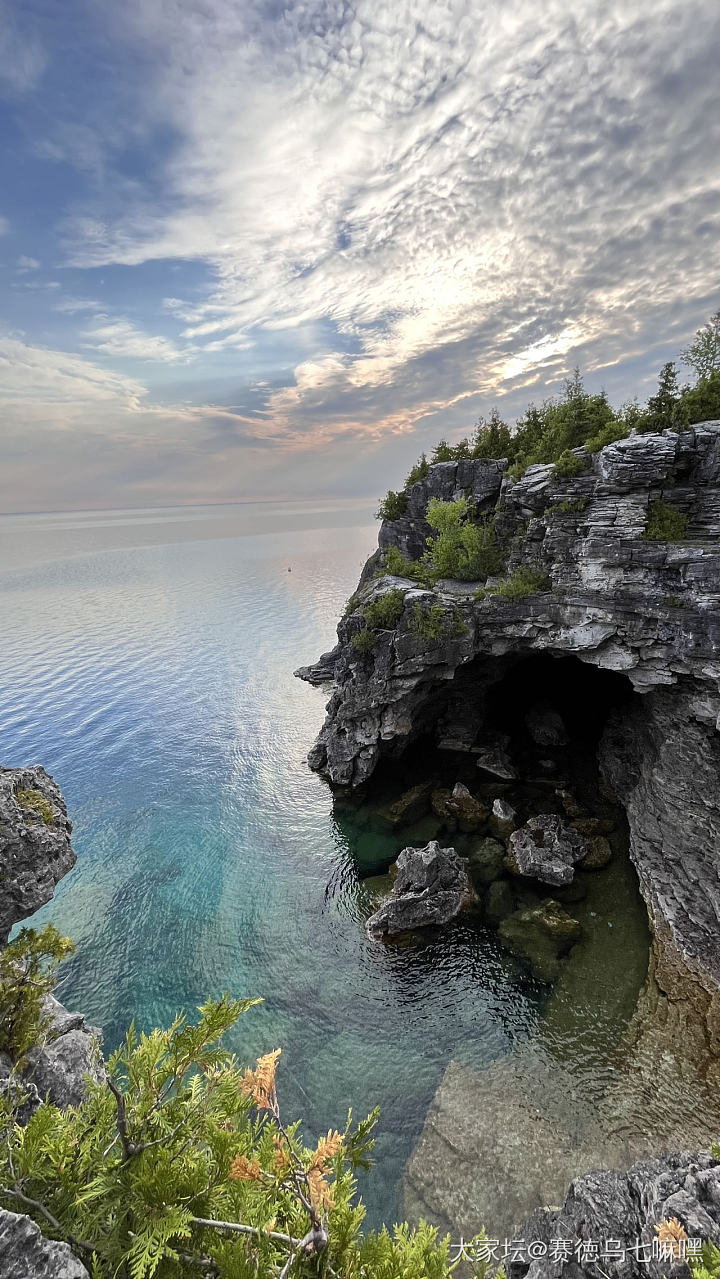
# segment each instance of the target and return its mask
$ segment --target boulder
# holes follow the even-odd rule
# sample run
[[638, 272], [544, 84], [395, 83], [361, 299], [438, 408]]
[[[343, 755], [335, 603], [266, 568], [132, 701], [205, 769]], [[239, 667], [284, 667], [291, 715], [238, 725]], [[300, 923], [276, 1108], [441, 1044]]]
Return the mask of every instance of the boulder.
[[557, 979], [560, 971], [560, 958], [583, 936], [579, 922], [570, 916], [556, 900], [548, 899], [537, 906], [520, 910], [503, 919], [499, 927], [500, 936], [510, 951], [529, 961], [533, 975], [540, 981], [551, 982]]
[[579, 864], [580, 868], [588, 870], [595, 869], [600, 869], [608, 864], [612, 858], [612, 848], [609, 842], [604, 836], [598, 835], [588, 840], [588, 851]]
[[501, 798], [496, 798], [493, 803], [488, 825], [491, 833], [499, 839], [507, 841], [518, 824], [518, 819], [516, 811], [508, 802]]
[[[672, 1279], [691, 1275], [685, 1262], [668, 1252], [663, 1257], [657, 1243], [658, 1229], [663, 1222], [678, 1221], [687, 1240], [700, 1240], [720, 1243], [720, 1162], [709, 1154], [678, 1153], [634, 1164], [627, 1172], [592, 1171], [573, 1180], [562, 1207], [537, 1210], [514, 1234], [543, 1246], [546, 1254], [515, 1261], [509, 1265], [509, 1279], [604, 1279]], [[553, 1260], [552, 1240], [571, 1240], [578, 1245], [580, 1255]], [[615, 1249], [610, 1248], [607, 1241], [614, 1241]]]
[[397, 874], [391, 895], [367, 922], [368, 932], [376, 939], [448, 922], [460, 911], [469, 888], [465, 864], [453, 848], [440, 848], [438, 841], [431, 841], [425, 848], [405, 848], [396, 860]]
[[98, 1028], [87, 1025], [84, 1015], [68, 1011], [50, 994], [45, 1001], [45, 1011], [49, 1018], [49, 1026], [44, 1043], [28, 1052], [22, 1078], [32, 1084], [41, 1098], [46, 1097], [61, 1109], [79, 1105], [87, 1092], [87, 1076], [100, 1084], [105, 1080], [105, 1073], [102, 1055], [102, 1033]]
[[498, 744], [479, 747], [473, 750], [476, 757], [476, 767], [502, 780], [515, 780], [518, 775], [507, 751], [504, 747]]
[[588, 839], [598, 835], [606, 835], [612, 833], [615, 828], [615, 823], [609, 819], [591, 816], [574, 819], [571, 824], [577, 832]]
[[0, 879], [2, 886], [0, 897], [0, 946], [5, 943], [14, 924], [30, 916], [52, 898], [56, 884], [75, 865], [76, 855], [70, 844], [71, 825], [60, 789], [40, 765], [18, 769], [0, 768]]
[[547, 703], [537, 703], [526, 712], [525, 723], [532, 740], [541, 747], [558, 747], [566, 745], [569, 739], [564, 722], [558, 711]]
[[0, 1209], [0, 1274], [3, 1279], [89, 1279], [88, 1272], [66, 1243], [48, 1240], [34, 1222], [28, 1216]]
[[589, 853], [588, 842], [560, 817], [554, 814], [540, 814], [529, 819], [525, 825], [510, 836], [507, 863], [513, 873], [558, 886], [570, 883], [573, 877], [575, 864], [580, 861]]

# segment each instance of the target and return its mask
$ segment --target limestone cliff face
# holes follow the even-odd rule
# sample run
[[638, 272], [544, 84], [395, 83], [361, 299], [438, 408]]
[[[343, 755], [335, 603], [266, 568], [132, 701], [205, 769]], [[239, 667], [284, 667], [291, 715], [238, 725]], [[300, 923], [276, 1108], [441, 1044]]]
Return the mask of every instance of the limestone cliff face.
[[14, 924], [27, 918], [52, 898], [55, 887], [61, 878], [75, 865], [76, 855], [70, 844], [71, 825], [61, 790], [41, 766], [19, 769], [0, 768], [0, 946], [5, 943]]
[[[309, 758], [310, 765], [338, 786], [359, 787], [370, 777], [382, 757], [401, 753], [413, 738], [428, 731], [456, 749], [469, 748], [482, 732], [486, 699], [507, 672], [532, 655], [574, 656], [585, 664], [622, 674], [638, 695], [609, 722], [599, 752], [604, 773], [629, 813], [632, 855], [655, 930], [659, 978], [671, 988], [674, 973], [692, 974], [698, 1005], [711, 1039], [720, 1044], [720, 1019], [714, 1003], [720, 983], [720, 735], [720, 422], [708, 422], [681, 433], [630, 436], [592, 455], [576, 450], [584, 468], [571, 478], [557, 478], [553, 466], [533, 466], [517, 482], [505, 476], [503, 462], [469, 461], [438, 464], [411, 489], [405, 517], [381, 525], [380, 547], [397, 546], [405, 555], [419, 557], [429, 530], [424, 515], [430, 497], [472, 496], [480, 510], [495, 511], [495, 526], [512, 572], [522, 565], [535, 565], [547, 575], [547, 588], [518, 600], [476, 591], [479, 584], [442, 581], [429, 591], [411, 581], [382, 576], [380, 552], [368, 561], [352, 611], [338, 624], [338, 648], [303, 676], [336, 679], [326, 721]], [[404, 591], [405, 607], [395, 628], [379, 631], [369, 654], [354, 649], [352, 637], [363, 625], [363, 605], [394, 587]], [[688, 531], [681, 542], [651, 541], [644, 537], [651, 505], [660, 499], [684, 513]], [[416, 606], [444, 619], [439, 638], [423, 638]]]

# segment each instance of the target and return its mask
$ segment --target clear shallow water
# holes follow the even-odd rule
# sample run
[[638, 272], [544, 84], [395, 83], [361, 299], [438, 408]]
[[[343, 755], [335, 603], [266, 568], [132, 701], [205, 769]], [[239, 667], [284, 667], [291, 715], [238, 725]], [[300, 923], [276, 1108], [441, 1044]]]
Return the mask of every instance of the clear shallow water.
[[311, 1136], [342, 1122], [349, 1105], [359, 1115], [382, 1103], [376, 1168], [363, 1187], [372, 1220], [392, 1220], [399, 1211], [402, 1170], [449, 1060], [481, 1068], [527, 1039], [537, 1030], [543, 996], [483, 929], [458, 921], [439, 938], [392, 950], [370, 941], [363, 930], [374, 890], [359, 878], [346, 832], [334, 821], [330, 790], [306, 767], [305, 756], [323, 719], [325, 694], [293, 678], [292, 671], [332, 644], [336, 619], [377, 536], [368, 507], [344, 502], [317, 508], [302, 504], [8, 517], [0, 518], [0, 761], [8, 767], [41, 762], [62, 786], [73, 821], [78, 863], [36, 921], [52, 920], [76, 941], [77, 954], [65, 969], [60, 996], [103, 1027], [107, 1048], [114, 1047], [130, 1019], [147, 1028], [224, 991], [265, 997], [265, 1003], [242, 1020], [232, 1044], [246, 1060], [281, 1045], [280, 1094], [286, 1116], [301, 1115]]

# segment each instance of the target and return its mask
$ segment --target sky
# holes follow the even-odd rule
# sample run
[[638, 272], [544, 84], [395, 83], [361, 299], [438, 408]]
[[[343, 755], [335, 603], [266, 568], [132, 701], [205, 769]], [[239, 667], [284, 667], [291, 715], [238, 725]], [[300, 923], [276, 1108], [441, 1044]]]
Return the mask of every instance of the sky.
[[399, 485], [417, 456], [443, 436], [457, 440], [496, 404], [508, 419], [557, 390], [578, 364], [591, 391], [605, 387], [613, 402], [652, 393], [660, 364], [676, 355], [720, 303], [720, 6], [716, 0], [392, 0], [334, 0], [284, 4], [269, 0], [27, 0], [0, 2], [0, 511], [56, 510], [375, 494]]

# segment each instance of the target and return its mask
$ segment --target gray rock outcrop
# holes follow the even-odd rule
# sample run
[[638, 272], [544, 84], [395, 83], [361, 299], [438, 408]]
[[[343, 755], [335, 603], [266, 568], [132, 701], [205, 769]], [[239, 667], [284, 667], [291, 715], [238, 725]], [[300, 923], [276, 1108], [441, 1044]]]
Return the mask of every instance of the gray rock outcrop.
[[397, 874], [391, 895], [367, 922], [367, 930], [375, 938], [395, 935], [428, 926], [448, 923], [460, 910], [469, 887], [465, 864], [452, 848], [440, 848], [438, 841], [430, 841], [425, 848], [406, 848], [400, 854], [396, 862]]
[[570, 883], [573, 879], [575, 865], [588, 855], [590, 848], [587, 840], [556, 814], [540, 814], [530, 818], [524, 826], [510, 835], [507, 858], [508, 866], [514, 874], [530, 877], [551, 885], [560, 886]]
[[75, 865], [76, 855], [70, 844], [71, 824], [68, 819], [66, 806], [59, 787], [40, 765], [21, 769], [0, 768], [0, 878], [3, 884], [0, 899], [0, 945], [5, 943], [14, 924], [27, 918], [52, 898], [56, 884]]
[[68, 1244], [47, 1239], [28, 1216], [0, 1209], [0, 1276], [4, 1279], [89, 1279], [87, 1270], [74, 1254]]
[[[671, 1219], [680, 1223], [687, 1239], [720, 1242], [720, 1163], [710, 1155], [683, 1153], [637, 1163], [626, 1172], [592, 1171], [574, 1180], [560, 1210], [540, 1210], [525, 1222], [517, 1233], [527, 1241], [534, 1240], [547, 1248], [545, 1257], [509, 1264], [509, 1279], [603, 1279], [668, 1279], [672, 1276], [690, 1276], [690, 1269], [681, 1258], [660, 1254], [657, 1243], [657, 1227]], [[552, 1240], [567, 1240], [578, 1246], [578, 1255], [553, 1260]], [[612, 1250], [607, 1247], [610, 1240], [616, 1245]]]

